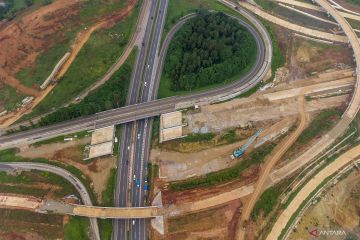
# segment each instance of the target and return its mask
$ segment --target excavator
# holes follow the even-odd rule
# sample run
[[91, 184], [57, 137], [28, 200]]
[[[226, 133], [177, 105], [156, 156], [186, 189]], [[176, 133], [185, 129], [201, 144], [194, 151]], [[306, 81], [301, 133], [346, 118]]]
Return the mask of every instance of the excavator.
[[255, 134], [249, 138], [249, 140], [242, 146], [238, 149], [236, 149], [230, 157], [231, 157], [231, 159], [239, 158], [244, 154], [246, 150], [257, 138], [263, 130], [261, 127], [259, 130], [257, 130]]

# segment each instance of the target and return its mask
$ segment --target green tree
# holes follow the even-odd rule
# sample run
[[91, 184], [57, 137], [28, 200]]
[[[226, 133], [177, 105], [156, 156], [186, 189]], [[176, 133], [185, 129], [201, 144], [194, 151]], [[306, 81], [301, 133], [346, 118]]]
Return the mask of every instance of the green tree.
[[171, 79], [171, 91], [179, 91], [188, 90], [222, 82], [239, 73], [250, 64], [250, 59], [256, 52], [256, 45], [250, 33], [235, 20], [222, 13], [210, 13], [204, 10], [200, 10], [197, 17], [192, 19], [176, 34], [172, 43], [170, 44], [169, 51], [164, 68], [164, 72], [167, 78]]

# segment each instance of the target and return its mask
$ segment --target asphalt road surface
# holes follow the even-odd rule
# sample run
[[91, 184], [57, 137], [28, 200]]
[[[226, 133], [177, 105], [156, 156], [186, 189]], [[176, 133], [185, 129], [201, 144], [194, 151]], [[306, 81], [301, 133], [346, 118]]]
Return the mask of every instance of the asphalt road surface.
[[[133, 147], [133, 164], [132, 173], [133, 179], [130, 179], [131, 199], [131, 206], [136, 207], [140, 207], [145, 205], [146, 195], [147, 191], [145, 189], [146, 181], [148, 152], [144, 149], [148, 149], [150, 140], [151, 132], [150, 120], [147, 118], [135, 122], [132, 129], [133, 134], [130, 138], [134, 142]], [[153, 86], [152, 78], [156, 60], [161, 39], [162, 32], [166, 14], [167, 0], [159, 0], [156, 14], [154, 17], [155, 24], [149, 42], [150, 46], [143, 71], [143, 77], [140, 88], [140, 94], [136, 102], [146, 102], [153, 91]], [[131, 222], [130, 239], [141, 240], [147, 240], [147, 224], [148, 220], [142, 219], [132, 219]]]
[[[86, 188], [78, 178], [71, 173], [64, 169], [59, 167], [54, 166], [49, 164], [29, 162], [18, 162], [14, 163], [0, 163], [0, 171], [8, 171], [9, 169], [30, 170], [34, 170], [50, 172], [57, 175], [62, 177], [72, 184], [79, 193], [83, 203], [86, 205], [92, 206], [92, 202], [89, 194]], [[96, 218], [90, 218], [90, 221], [93, 239], [100, 240], [99, 230]]]
[[[201, 92], [185, 96], [174, 97], [148, 102], [156, 97], [157, 90], [166, 51], [173, 35], [186, 20], [182, 20], [175, 26], [164, 41], [164, 47], [159, 55], [159, 48], [162, 30], [166, 13], [167, 0], [161, 0], [157, 9], [152, 5], [147, 28], [145, 32], [144, 40], [139, 52], [137, 64], [135, 69], [130, 93], [128, 97], [128, 102], [131, 106], [100, 113], [94, 115], [41, 128], [0, 137], [0, 148], [8, 148], [20, 143], [29, 143], [60, 135], [83, 130], [88, 130], [116, 124], [131, 122], [139, 119], [143, 120], [125, 125], [122, 135], [121, 152], [118, 168], [118, 184], [115, 197], [117, 206], [126, 206], [129, 200], [128, 185], [129, 179], [132, 184], [131, 189], [131, 206], [144, 206], [146, 192], [144, 188], [147, 162], [149, 151], [152, 121], [148, 118], [175, 110], [178, 103], [189, 101], [193, 102], [206, 101], [210, 98], [220, 98], [225, 95], [241, 94], [257, 84], [264, 76], [270, 67], [272, 46], [269, 36], [263, 27], [257, 31], [249, 24], [239, 20], [241, 24], [248, 28], [255, 38], [258, 49], [256, 61], [250, 72], [235, 83], [205, 92]], [[131, 239], [146, 239], [146, 223], [144, 219], [137, 219], [131, 222]], [[126, 239], [128, 224], [125, 220], [120, 220], [115, 223], [113, 239]], [[132, 174], [128, 176], [130, 171], [135, 175], [135, 181], [132, 181]], [[151, 32], [155, 18], [156, 22], [152, 36]], [[132, 138], [139, 141], [132, 142]], [[139, 81], [143, 76], [144, 81]], [[139, 104], [134, 104], [139, 101]]]
[[[237, 81], [227, 85], [207, 91], [199, 92], [182, 96], [176, 96], [153, 101], [149, 102], [145, 102], [103, 112], [86, 117], [76, 119], [43, 127], [20, 132], [0, 137], [0, 149], [10, 148], [22, 144], [26, 144], [66, 134], [86, 130], [91, 130], [97, 128], [113, 125], [121, 124], [159, 115], [163, 113], [174, 111], [178, 105], [185, 102], [187, 106], [189, 106], [203, 102], [215, 101], [242, 94], [254, 86], [264, 78], [271, 66], [272, 50], [271, 40], [263, 25], [254, 19], [250, 19], [255, 27], [257, 27], [258, 31], [250, 24], [240, 21], [251, 32], [255, 39], [258, 49], [255, 63], [251, 70]], [[163, 62], [166, 56], [160, 54], [159, 63]], [[243, 14], [247, 12], [241, 10]], [[162, 63], [157, 65], [161, 67]]]
[[[131, 171], [133, 162], [131, 158], [132, 150], [131, 146], [132, 144], [132, 130], [136, 124], [133, 123], [126, 123], [123, 128], [117, 168], [117, 177], [115, 193], [115, 207], [127, 207], [129, 198], [129, 176], [131, 176]], [[127, 105], [135, 104], [137, 101], [141, 83], [146, 56], [149, 49], [151, 34], [154, 23], [154, 16], [156, 13], [157, 1], [151, 1], [150, 11], [147, 22], [143, 39], [137, 56], [136, 63], [129, 88], [129, 93], [127, 99]], [[113, 239], [118, 240], [128, 239], [129, 220], [123, 219], [114, 220]]]

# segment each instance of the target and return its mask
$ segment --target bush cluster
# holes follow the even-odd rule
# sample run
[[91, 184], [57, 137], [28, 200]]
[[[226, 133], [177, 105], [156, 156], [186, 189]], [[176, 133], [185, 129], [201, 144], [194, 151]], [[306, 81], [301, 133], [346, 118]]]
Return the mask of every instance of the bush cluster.
[[248, 30], [239, 24], [236, 20], [231, 18], [223, 13], [212, 13], [205, 11], [200, 11], [198, 16], [190, 20], [175, 36], [169, 48], [169, 53], [164, 67], [164, 71], [167, 78], [171, 79], [171, 91], [177, 91], [190, 90], [208, 85], [226, 82], [230, 78], [239, 73], [251, 63], [251, 59], [256, 52], [256, 45], [253, 37]]

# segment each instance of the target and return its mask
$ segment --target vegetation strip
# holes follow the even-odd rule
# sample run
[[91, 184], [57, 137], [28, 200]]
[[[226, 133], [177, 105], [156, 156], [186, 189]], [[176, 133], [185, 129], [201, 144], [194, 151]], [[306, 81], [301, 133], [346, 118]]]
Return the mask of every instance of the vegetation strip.
[[[121, 55], [128, 43], [136, 25], [137, 17], [141, 7], [139, 3], [138, 3], [132, 13], [123, 20], [110, 29], [104, 29], [96, 31], [84, 45], [64, 76], [60, 79], [52, 94], [49, 94], [33, 111], [33, 112], [23, 117], [23, 119], [28, 119], [34, 116], [49, 112], [52, 108], [62, 106], [69, 99], [74, 99], [82, 91], [91, 85], [104, 75], [114, 62]], [[102, 6], [97, 5], [97, 8], [102, 8]], [[68, 89], [70, 85], [72, 89]]]
[[206, 174], [204, 177], [195, 178], [183, 181], [170, 183], [171, 190], [176, 191], [181, 191], [199, 187], [205, 187], [214, 186], [226, 182], [237, 179], [237, 178], [241, 177], [241, 173], [248, 167], [262, 163], [266, 156], [273, 150], [276, 145], [275, 143], [269, 143], [252, 152], [243, 160], [237, 164], [233, 167], [223, 170], [216, 172]]
[[[205, 11], [199, 11], [197, 16], [191, 19], [175, 34], [174, 38], [169, 47], [168, 54], [166, 58], [162, 80], [160, 87], [160, 97], [165, 97], [165, 92], [166, 88], [175, 94], [180, 91], [191, 91], [202, 88], [211, 86], [215, 84], [226, 83], [245, 70], [248, 70], [254, 61], [254, 56], [256, 56], [256, 46], [253, 37], [248, 30], [239, 24], [236, 20], [231, 18], [223, 13], [212, 13]], [[166, 96], [172, 93], [168, 92]]]
[[135, 49], [129, 56], [129, 57], [126, 61], [112, 77], [107, 82], [84, 98], [80, 103], [72, 104], [70, 106], [61, 108], [54, 112], [46, 116], [40, 120], [39, 125], [42, 126], [48, 125], [52, 123], [59, 122], [72, 119], [83, 116], [87, 116], [93, 114], [97, 112], [109, 110], [114, 108], [118, 108], [124, 106], [126, 101], [127, 91], [131, 76], [133, 66], [135, 59], [136, 53]]

